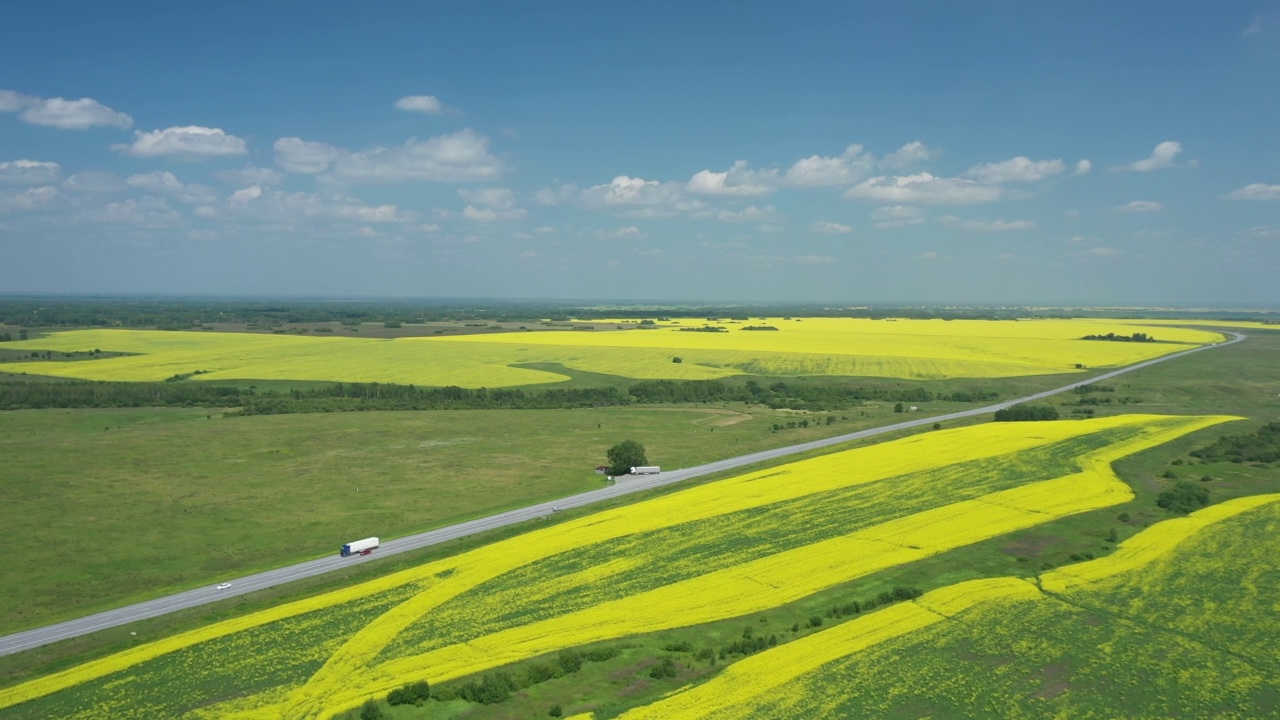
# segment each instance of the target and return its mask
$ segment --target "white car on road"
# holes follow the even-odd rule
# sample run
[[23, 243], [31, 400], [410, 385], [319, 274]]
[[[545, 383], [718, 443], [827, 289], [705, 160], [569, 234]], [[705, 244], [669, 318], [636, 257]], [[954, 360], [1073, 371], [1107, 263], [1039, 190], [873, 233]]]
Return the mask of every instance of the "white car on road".
[[221, 583], [216, 586], [216, 589], [221, 590], [229, 589], [231, 587], [231, 583]]

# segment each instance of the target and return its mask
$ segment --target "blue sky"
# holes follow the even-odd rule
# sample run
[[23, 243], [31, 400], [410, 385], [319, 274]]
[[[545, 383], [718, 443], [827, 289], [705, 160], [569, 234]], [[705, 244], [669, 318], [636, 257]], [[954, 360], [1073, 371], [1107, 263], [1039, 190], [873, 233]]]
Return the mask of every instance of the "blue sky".
[[865, 6], [853, 3], [383, 3], [369, 9], [342, 3], [6, 3], [0, 14], [0, 292], [568, 298], [926, 303], [1280, 305], [1280, 1], [1234, 2], [910, 2]]

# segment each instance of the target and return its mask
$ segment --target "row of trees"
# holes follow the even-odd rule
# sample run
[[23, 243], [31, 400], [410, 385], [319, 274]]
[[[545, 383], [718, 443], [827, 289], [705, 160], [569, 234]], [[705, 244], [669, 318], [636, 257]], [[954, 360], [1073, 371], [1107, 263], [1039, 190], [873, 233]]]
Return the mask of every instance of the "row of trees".
[[1056, 408], [1049, 405], [1037, 405], [1020, 404], [997, 411], [994, 418], [998, 422], [1037, 421], [1057, 420], [1060, 416]]
[[165, 406], [239, 408], [245, 414], [272, 414], [380, 410], [473, 409], [554, 409], [646, 404], [748, 402], [779, 408], [826, 410], [855, 407], [867, 400], [904, 400], [910, 402], [941, 400], [976, 402], [996, 399], [995, 393], [982, 391], [937, 393], [921, 388], [874, 388], [832, 383], [776, 383], [766, 386], [752, 380], [742, 384], [719, 381], [645, 381], [626, 387], [519, 389], [469, 389], [451, 386], [430, 388], [382, 383], [338, 383], [307, 389], [275, 390], [186, 381], [194, 373], [177, 375], [166, 383], [139, 383], [72, 381], [64, 382], [0, 381], [0, 410], [48, 408]]
[[[407, 301], [283, 301], [150, 298], [85, 298], [11, 297], [0, 300], [0, 324], [28, 327], [143, 327], [184, 328], [207, 323], [245, 323], [259, 325], [330, 322], [393, 322], [415, 323], [435, 321], [520, 322], [610, 319], [692, 318], [745, 321], [767, 317], [843, 317], [881, 319], [960, 319], [1015, 320], [1019, 318], [1059, 318], [1104, 316], [1109, 313], [1086, 309], [1053, 309], [1010, 307], [979, 307], [965, 308], [922, 306], [835, 307], [798, 304], [765, 304], [732, 306], [685, 306], [656, 310], [651, 307], [595, 307], [519, 301], [483, 301], [451, 299]], [[1280, 314], [1251, 313], [1241, 318], [1219, 314], [1219, 319], [1248, 319], [1265, 322], [1280, 322]], [[1132, 317], [1187, 317], [1184, 313], [1150, 311]]]

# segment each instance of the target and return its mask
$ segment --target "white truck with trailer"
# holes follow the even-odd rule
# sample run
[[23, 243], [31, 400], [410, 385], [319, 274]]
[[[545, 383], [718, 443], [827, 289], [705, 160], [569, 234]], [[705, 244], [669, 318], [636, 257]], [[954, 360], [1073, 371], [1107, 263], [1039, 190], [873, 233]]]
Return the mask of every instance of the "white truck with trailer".
[[340, 550], [340, 556], [345, 557], [356, 555], [368, 555], [379, 546], [379, 540], [376, 536], [344, 544]]
[[658, 474], [662, 471], [659, 466], [634, 466], [630, 468], [630, 475], [654, 475]]

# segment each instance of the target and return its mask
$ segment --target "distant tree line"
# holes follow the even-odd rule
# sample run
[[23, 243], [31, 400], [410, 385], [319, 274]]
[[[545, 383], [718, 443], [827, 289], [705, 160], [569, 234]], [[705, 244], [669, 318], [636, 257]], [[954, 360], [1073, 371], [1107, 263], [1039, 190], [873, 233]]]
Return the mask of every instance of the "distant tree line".
[[996, 412], [994, 418], [996, 422], [1039, 421], [1055, 420], [1059, 419], [1059, 413], [1055, 407], [1047, 405], [1038, 405], [1018, 404]]
[[1137, 332], [1130, 335], [1120, 335], [1113, 332], [1104, 335], [1100, 334], [1093, 334], [1084, 336], [1082, 340], [1103, 341], [1128, 342], [1158, 342], [1154, 337], [1145, 333]]
[[163, 383], [145, 383], [81, 381], [41, 382], [0, 380], [0, 410], [50, 408], [162, 407], [167, 406], [222, 408], [239, 408], [242, 414], [270, 414], [386, 410], [475, 409], [549, 409], [684, 403], [747, 402], [774, 407], [819, 411], [855, 407], [868, 400], [919, 402], [936, 401], [980, 402], [998, 399], [995, 393], [981, 390], [938, 393], [922, 388], [878, 388], [836, 383], [774, 383], [765, 385], [751, 379], [742, 384], [720, 381], [644, 381], [625, 387], [523, 389], [519, 388], [471, 389], [456, 387], [426, 387], [381, 383], [340, 383], [307, 389], [277, 390], [184, 381], [179, 375]]
[[[1085, 308], [1064, 309], [1019, 307], [849, 306], [844, 307], [800, 304], [765, 304], [729, 306], [693, 305], [662, 308], [573, 305], [546, 302], [446, 299], [410, 301], [348, 301], [315, 300], [189, 299], [130, 297], [67, 298], [61, 297], [9, 297], [0, 299], [0, 324], [21, 327], [116, 327], [182, 329], [213, 323], [241, 323], [269, 327], [285, 323], [415, 323], [445, 321], [522, 322], [614, 319], [661, 320], [696, 318], [744, 322], [763, 317], [842, 317], [875, 319], [1012, 320], [1027, 318], [1115, 317], [1113, 313]], [[1280, 322], [1280, 313], [1217, 313], [1217, 319], [1241, 319], [1271, 323]], [[1173, 311], [1148, 311], [1127, 314], [1129, 318], [1214, 317], [1205, 313], [1192, 314]]]

